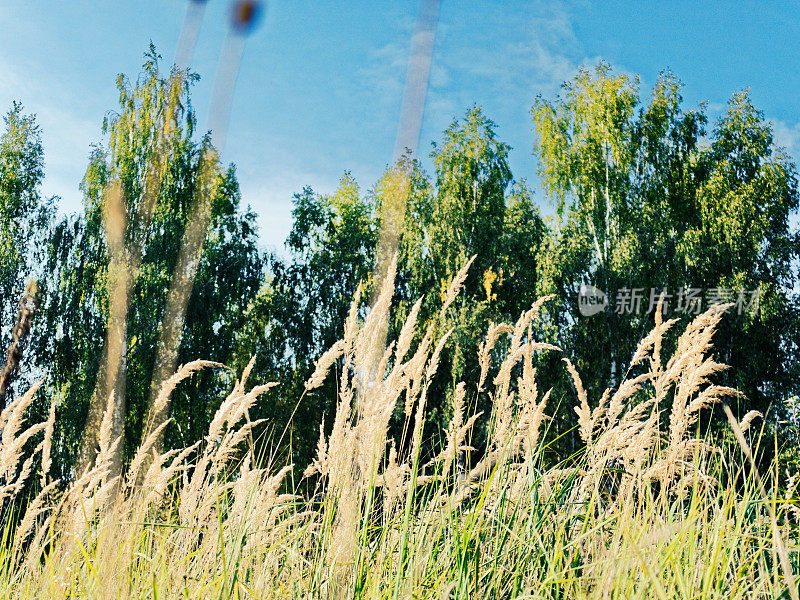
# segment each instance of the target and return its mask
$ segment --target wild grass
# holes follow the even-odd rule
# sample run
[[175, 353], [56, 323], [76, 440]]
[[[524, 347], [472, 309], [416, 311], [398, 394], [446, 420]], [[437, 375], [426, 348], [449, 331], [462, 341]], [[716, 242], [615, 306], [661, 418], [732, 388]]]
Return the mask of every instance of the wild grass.
[[[0, 549], [0, 596], [7, 598], [489, 598], [797, 598], [794, 576], [800, 566], [796, 503], [778, 492], [775, 472], [757, 478], [744, 458], [751, 455], [744, 433], [757, 414], [732, 425], [744, 451], [728, 454], [694, 434], [700, 412], [738, 392], [713, 384], [714, 374], [725, 368], [711, 358], [713, 334], [726, 309], [720, 305], [697, 317], [679, 338], [672, 358], [662, 359], [662, 341], [675, 322], [656, 319], [654, 330], [642, 340], [623, 383], [598, 399], [589, 399], [576, 369], [565, 357], [565, 366], [574, 381], [579, 430], [586, 449], [563, 465], [547, 466], [542, 459], [550, 393], [537, 388], [536, 358], [560, 349], [535, 341], [532, 326], [549, 299], [540, 299], [514, 323], [491, 325], [478, 353], [482, 373], [476, 390], [459, 383], [453, 394], [453, 417], [437, 455], [423, 464], [421, 448], [428, 396], [449, 331], [420, 330], [417, 303], [395, 341], [374, 351], [392, 301], [390, 276], [366, 318], [358, 318], [359, 297], [353, 302], [343, 338], [318, 360], [307, 394], [337, 371], [339, 402], [330, 433], [321, 427], [317, 456], [304, 474], [317, 488], [306, 498], [289, 478], [293, 465], [272, 464], [253, 455], [250, 409], [273, 384], [248, 385], [248, 367], [217, 411], [205, 439], [187, 448], [158, 454], [158, 428], [147, 437], [123, 477], [111, 477], [116, 440], [112, 435], [114, 400], [111, 396], [99, 434], [100, 453], [94, 465], [65, 486], [48, 479], [54, 412], [45, 423], [28, 426], [24, 418], [37, 389], [16, 400], [0, 415], [0, 488], [6, 525]], [[162, 385], [158, 403], [164, 404], [181, 379], [216, 364], [200, 361], [185, 365]], [[489, 441], [480, 456], [469, 448], [471, 429], [486, 418]], [[493, 405], [491, 415], [466, 414], [475, 394], [488, 394]], [[41, 464], [36, 493], [21, 516], [21, 494], [33, 486], [33, 464]], [[441, 314], [457, 298], [468, 264], [450, 285]], [[403, 440], [396, 444], [389, 436], [390, 421], [398, 415], [405, 423]]]

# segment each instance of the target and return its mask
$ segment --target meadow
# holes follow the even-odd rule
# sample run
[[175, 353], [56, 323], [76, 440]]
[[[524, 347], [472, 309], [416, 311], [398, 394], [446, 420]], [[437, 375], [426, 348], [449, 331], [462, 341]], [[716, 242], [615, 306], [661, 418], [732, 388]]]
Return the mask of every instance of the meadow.
[[[582, 450], [558, 466], [542, 462], [550, 393], [537, 388], [536, 356], [562, 350], [534, 339], [531, 327], [550, 298], [541, 298], [514, 323], [492, 324], [478, 349], [482, 373], [476, 389], [459, 384], [453, 398], [453, 418], [434, 458], [423, 463], [420, 450], [430, 383], [450, 332], [428, 327], [414, 353], [409, 352], [417, 328], [418, 302], [396, 338], [385, 346], [379, 333], [391, 307], [392, 284], [386, 284], [371, 311], [362, 319], [353, 301], [342, 339], [320, 357], [305, 387], [309, 393], [329, 377], [337, 360], [339, 401], [330, 434], [321, 431], [316, 457], [303, 476], [314, 483], [314, 494], [303, 493], [289, 466], [253, 452], [254, 423], [247, 414], [273, 384], [250, 384], [246, 368], [215, 414], [205, 438], [189, 447], [158, 453], [154, 447], [157, 431], [144, 440], [123, 477], [113, 476], [112, 400], [102, 424], [97, 463], [62, 490], [48, 474], [54, 422], [25, 423], [35, 388], [2, 411], [2, 493], [6, 507], [21, 507], [16, 525], [5, 525], [0, 561], [0, 594], [14, 598], [797, 598], [798, 536], [797, 474], [783, 490], [775, 485], [781, 464], [774, 464], [763, 478], [753, 468], [750, 442], [758, 440], [752, 412], [739, 422], [728, 412], [739, 449], [715, 447], [712, 439], [696, 437], [699, 411], [739, 393], [710, 381], [724, 366], [711, 359], [714, 334], [728, 307], [721, 304], [696, 317], [680, 335], [671, 358], [662, 357], [662, 340], [675, 322], [656, 317], [655, 328], [640, 342], [623, 383], [597, 400], [588, 398], [572, 362], [561, 356], [574, 384]], [[472, 463], [468, 446], [474, 425], [486, 421], [491, 440], [480, 459]], [[212, 364], [198, 360], [182, 366], [161, 388], [159, 402], [164, 402], [181, 380]], [[396, 446], [387, 429], [397, 403], [405, 414], [404, 441]], [[14, 503], [27, 478], [40, 478], [41, 491], [27, 506]], [[451, 282], [439, 312], [441, 318], [458, 295], [470, 263]], [[491, 414], [468, 414], [471, 397], [488, 393], [494, 405]], [[21, 452], [30, 439], [37, 439], [42, 469], [32, 473], [33, 458]], [[487, 378], [493, 362], [497, 375]]]
[[190, 93], [200, 76], [190, 69], [205, 2], [190, 1], [174, 64], [166, 65], [151, 41], [138, 77], [117, 76], [118, 104], [105, 117], [80, 185], [82, 207], [66, 215], [43, 193], [44, 151], [38, 118], [13, 101], [0, 137], [0, 342], [9, 352], [0, 380], [0, 598], [19, 599], [411, 599], [800, 599], [800, 346], [800, 234], [795, 225], [800, 198], [797, 167], [747, 89], [733, 94], [724, 109], [686, 108], [678, 76], [664, 70], [644, 97], [639, 77], [605, 63], [579, 66], [554, 97], [529, 99], [539, 187], [511, 173], [510, 150], [480, 104], [473, 104], [431, 143], [429, 174], [418, 147], [440, 3], [423, 0], [414, 37], [394, 157], [371, 188], [362, 188], [347, 169], [330, 194], [298, 187], [283, 252], [262, 248], [255, 210], [244, 204], [235, 165], [223, 161], [228, 118], [245, 38], [255, 25], [259, 2], [233, 1], [205, 131], [200, 129]]

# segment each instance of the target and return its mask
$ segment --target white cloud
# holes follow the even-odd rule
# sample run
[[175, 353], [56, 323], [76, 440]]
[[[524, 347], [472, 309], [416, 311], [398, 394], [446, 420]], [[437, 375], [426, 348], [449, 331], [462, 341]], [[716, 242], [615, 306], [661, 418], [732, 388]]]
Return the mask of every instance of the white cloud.
[[[464, 79], [477, 78], [483, 84], [492, 83], [492, 89], [504, 91], [503, 96], [509, 98], [524, 97], [528, 103], [536, 93], [554, 91], [564, 81], [573, 75], [578, 65], [578, 43], [569, 14], [563, 4], [536, 2], [479, 7], [475, 17], [482, 22], [477, 36], [474, 19], [454, 19], [444, 6], [438, 28], [430, 80], [428, 108], [464, 110], [461, 101], [474, 102], [474, 86], [463, 86]], [[409, 18], [398, 26], [397, 40], [375, 50], [368, 56], [369, 64], [359, 71], [370, 91], [378, 97], [382, 106], [399, 104], [402, 94], [413, 22]], [[517, 13], [513, 20], [508, 19], [509, 9]], [[448, 118], [454, 116], [453, 110], [449, 110]]]
[[273, 181], [264, 181], [257, 183], [250, 183], [242, 186], [242, 197], [244, 205], [249, 204], [256, 211], [259, 230], [259, 242], [264, 247], [279, 254], [285, 254], [283, 244], [291, 228], [292, 195], [301, 190], [295, 185], [279, 178]]
[[[0, 110], [4, 113], [10, 108], [13, 101], [22, 101], [25, 113], [34, 113], [40, 127], [45, 161], [45, 178], [41, 189], [45, 196], [61, 196], [59, 208], [63, 213], [80, 210], [81, 200], [79, 185], [85, 171], [92, 144], [100, 140], [100, 119], [87, 116], [91, 111], [69, 94], [58, 82], [50, 81], [29, 71], [29, 65], [12, 65], [10, 61], [0, 56]], [[28, 72], [28, 76], [21, 76], [23, 71]]]
[[341, 173], [335, 176], [322, 174], [300, 169], [283, 169], [275, 174], [258, 177], [240, 177], [242, 206], [250, 205], [257, 215], [257, 221], [259, 228], [259, 241], [262, 246], [281, 255], [285, 254], [284, 244], [292, 225], [291, 213], [294, 207], [293, 196], [307, 186], [311, 187], [316, 193], [323, 194], [332, 193], [336, 189]]
[[482, 33], [477, 39], [466, 34], [466, 28], [472, 29], [471, 24], [465, 24], [465, 31], [454, 30], [452, 34], [454, 49], [441, 58], [449, 68], [466, 76], [480, 78], [482, 84], [491, 83], [493, 89], [504, 91], [503, 96], [512, 102], [520, 100], [528, 104], [537, 93], [549, 94], [557, 90], [559, 85], [573, 75], [578, 66], [579, 46], [573, 27], [571, 18], [563, 3], [548, 3], [534, 2], [514, 6], [515, 19], [508, 19], [508, 11], [498, 7], [488, 15], [481, 29]]
[[[563, 82], [573, 77], [579, 65], [597, 60], [583, 60], [570, 12], [575, 2], [504, 1], [471, 3], [461, 8], [443, 3], [438, 26], [422, 128], [419, 153], [426, 168], [432, 167], [427, 156], [431, 140], [437, 139], [453, 118], [462, 115], [466, 108], [475, 103], [483, 105], [488, 115], [499, 124], [501, 138], [515, 147], [515, 175], [535, 180], [535, 166], [531, 160], [532, 130], [529, 110], [537, 93], [553, 97]], [[409, 17], [400, 21], [393, 36], [397, 39], [367, 54], [367, 65], [357, 72], [364, 85], [362, 92], [370, 96], [371, 108], [362, 120], [382, 136], [394, 138], [403, 93], [413, 19]], [[476, 95], [476, 90], [482, 90], [482, 96]], [[504, 129], [513, 123], [515, 129]]]
[[359, 72], [371, 94], [377, 96], [382, 103], [393, 103], [398, 102], [403, 90], [408, 50], [407, 44], [398, 41], [394, 41], [370, 52], [368, 56], [368, 65], [362, 68]]
[[709, 113], [715, 116], [721, 115], [727, 108], [727, 104], [722, 102], [713, 101], [709, 101], [706, 105]]

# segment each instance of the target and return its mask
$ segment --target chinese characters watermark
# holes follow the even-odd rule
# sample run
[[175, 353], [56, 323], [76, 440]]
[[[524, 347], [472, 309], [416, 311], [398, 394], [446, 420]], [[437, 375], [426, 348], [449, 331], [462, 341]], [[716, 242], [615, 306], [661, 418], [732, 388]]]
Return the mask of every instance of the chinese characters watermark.
[[[656, 310], [660, 301], [662, 313], [672, 312], [693, 315], [697, 315], [714, 305], [732, 304], [731, 310], [739, 314], [757, 312], [760, 298], [760, 289], [750, 290], [715, 287], [706, 289], [695, 287], [683, 287], [671, 290], [666, 287], [660, 288], [619, 288], [614, 295], [609, 295], [594, 286], [583, 284], [578, 295], [579, 312], [584, 316], [591, 316], [608, 309], [619, 315], [630, 314], [640, 314], [645, 311], [648, 315]], [[613, 304], [609, 302], [609, 296], [614, 299]]]

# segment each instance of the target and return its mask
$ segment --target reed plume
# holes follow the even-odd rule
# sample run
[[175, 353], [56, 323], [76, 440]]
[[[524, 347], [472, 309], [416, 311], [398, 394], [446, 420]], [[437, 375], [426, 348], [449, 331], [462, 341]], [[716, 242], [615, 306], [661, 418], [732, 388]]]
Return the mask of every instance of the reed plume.
[[[737, 489], [718, 448], [691, 434], [700, 412], [734, 393], [713, 383], [722, 367], [711, 358], [713, 334], [725, 311], [717, 306], [688, 324], [665, 363], [665, 333], [676, 324], [657, 317], [654, 330], [642, 340], [621, 383], [593, 399], [583, 385], [577, 367], [565, 361], [565, 376], [573, 381], [584, 449], [579, 456], [552, 466], [544, 460], [553, 392], [541, 389], [537, 367], [542, 354], [563, 352], [535, 339], [536, 322], [550, 298], [542, 298], [513, 323], [491, 324], [477, 354], [481, 373], [475, 387], [457, 381], [451, 398], [453, 415], [440, 446], [421, 437], [435, 375], [450, 333], [429, 326], [418, 332], [420, 303], [415, 303], [399, 333], [371, 366], [370, 344], [391, 305], [393, 286], [385, 284], [371, 311], [359, 319], [359, 293], [351, 308], [342, 338], [318, 362], [304, 392], [311, 395], [335, 370], [338, 374], [338, 404], [329, 434], [321, 425], [316, 457], [304, 474], [316, 487], [308, 498], [291, 479], [294, 464], [263, 461], [246, 442], [258, 424], [247, 413], [275, 384], [247, 384], [253, 361], [242, 372], [213, 417], [206, 438], [188, 447], [161, 453], [148, 437], [122, 478], [113, 471], [115, 400], [107, 402], [98, 437], [98, 459], [74, 480], [62, 483], [47, 478], [55, 406], [44, 423], [28, 426], [26, 420], [37, 386], [0, 413], [3, 490], [8, 502], [29, 484], [40, 487], [7, 537], [12, 560], [0, 574], [0, 590], [14, 586], [16, 597], [142, 597], [157, 589], [168, 597], [373, 597], [423, 597], [434, 589], [459, 597], [663, 597], [725, 590], [737, 598], [769, 598], [791, 593], [793, 544], [783, 523], [794, 514], [791, 501], [768, 495], [764, 481], [749, 478]], [[175, 371], [161, 388], [162, 399], [185, 377], [217, 364], [196, 360]], [[475, 426], [487, 429], [486, 447], [476, 462], [468, 437]], [[491, 399], [491, 415], [469, 414], [478, 393]], [[389, 428], [398, 417], [411, 439], [398, 446]], [[759, 416], [752, 411], [730, 425], [737, 436]], [[444, 306], [455, 300], [467, 273], [464, 269], [452, 283]], [[424, 443], [435, 449], [427, 463], [421, 459]], [[769, 497], [772, 514], [760, 511]]]

